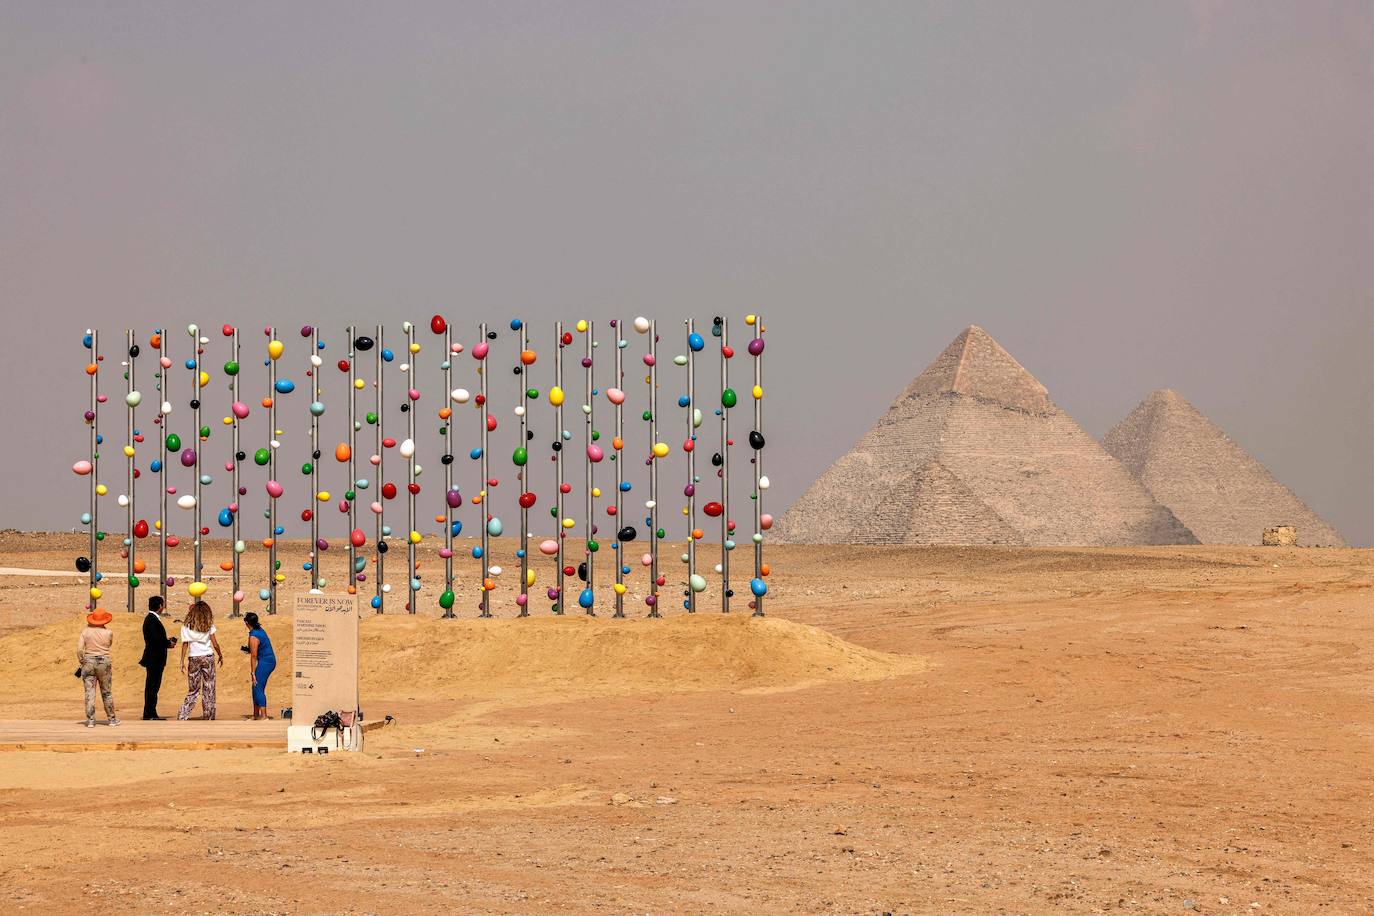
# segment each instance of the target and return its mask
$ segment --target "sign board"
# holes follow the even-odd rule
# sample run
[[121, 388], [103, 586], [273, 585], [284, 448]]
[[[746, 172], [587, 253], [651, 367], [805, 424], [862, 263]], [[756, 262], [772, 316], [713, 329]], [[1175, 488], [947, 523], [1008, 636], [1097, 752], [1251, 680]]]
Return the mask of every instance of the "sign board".
[[293, 686], [293, 726], [310, 726], [324, 711], [351, 712], [359, 709], [358, 665], [359, 613], [356, 595], [297, 594], [294, 605], [292, 682]]

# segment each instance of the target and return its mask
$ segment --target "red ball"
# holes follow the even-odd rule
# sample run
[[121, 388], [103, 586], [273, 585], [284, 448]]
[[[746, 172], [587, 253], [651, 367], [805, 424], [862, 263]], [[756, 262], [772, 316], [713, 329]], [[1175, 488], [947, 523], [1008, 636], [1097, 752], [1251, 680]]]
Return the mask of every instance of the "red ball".
[[313, 513], [311, 509], [304, 509], [301, 514], [301, 520], [304, 522], [309, 522], [313, 517]]
[[396, 445], [396, 440], [391, 437], [384, 438], [382, 443], [384, 448], [394, 448]]
[[234, 330], [232, 326], [228, 324], [224, 324], [222, 327], [222, 332], [223, 336], [228, 337], [232, 337]]
[[707, 502], [703, 508], [704, 513], [710, 517], [718, 517], [722, 515], [724, 510], [720, 502]]
[[434, 334], [443, 334], [447, 329], [447, 324], [444, 318], [440, 315], [436, 314], [431, 318], [430, 327]]
[[347, 372], [350, 367], [349, 361], [345, 359], [341, 359], [337, 364], [338, 367], [341, 372]]
[[523, 508], [528, 509], [535, 505], [537, 499], [536, 494], [529, 492], [524, 492], [519, 497], [519, 505]]
[[569, 494], [572, 490], [571, 484], [565, 482], [560, 485], [560, 492], [564, 494]]
[[733, 348], [727, 345], [722, 347], [722, 355], [727, 359], [732, 358], [734, 354]]
[[489, 432], [497, 430], [497, 421], [495, 416], [489, 415], [487, 419], [487, 428]]
[[408, 486], [408, 490], [412, 495], [421, 493], [421, 486], [417, 483], [409, 483]]
[[563, 573], [567, 576], [572, 576], [576, 574], [576, 568], [571, 565], [564, 567]]
[[384, 498], [389, 500], [395, 498], [397, 494], [397, 488], [395, 484], [391, 482], [387, 482], [382, 487], [382, 494]]

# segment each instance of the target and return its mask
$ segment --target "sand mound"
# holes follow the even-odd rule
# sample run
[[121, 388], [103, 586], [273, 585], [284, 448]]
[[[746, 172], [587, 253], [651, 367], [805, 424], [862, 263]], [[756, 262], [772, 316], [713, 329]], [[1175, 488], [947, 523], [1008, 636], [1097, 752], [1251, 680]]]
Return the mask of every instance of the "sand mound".
[[[920, 659], [884, 653], [854, 645], [817, 628], [781, 619], [701, 614], [654, 620], [613, 620], [582, 617], [444, 621], [427, 617], [391, 616], [366, 618], [362, 623], [361, 680], [365, 699], [449, 699], [658, 691], [786, 689], [827, 681], [873, 680], [916, 672], [925, 667]], [[76, 621], [33, 628], [0, 638], [0, 718], [79, 716], [82, 690], [75, 677], [74, 643], [80, 624]], [[141, 615], [119, 615], [111, 625], [115, 633], [115, 698], [123, 714], [131, 717], [141, 710], [143, 671], [137, 664], [142, 650]], [[248, 663], [239, 646], [247, 641], [241, 621], [221, 621], [219, 638], [227, 658], [218, 683], [219, 702], [247, 705]], [[291, 650], [291, 617], [280, 616], [264, 620], [282, 662], [268, 690], [274, 705], [287, 705]], [[161, 712], [173, 714], [184, 685], [174, 654], [164, 682]]]

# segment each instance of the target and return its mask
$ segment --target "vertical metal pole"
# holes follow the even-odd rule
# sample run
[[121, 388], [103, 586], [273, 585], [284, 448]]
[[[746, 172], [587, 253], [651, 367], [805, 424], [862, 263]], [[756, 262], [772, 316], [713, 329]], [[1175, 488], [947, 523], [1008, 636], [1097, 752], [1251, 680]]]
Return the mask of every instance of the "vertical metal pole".
[[[268, 581], [269, 597], [268, 614], [274, 616], [277, 612], [278, 571], [277, 524], [277, 499], [269, 496], [268, 513], [269, 528]], [[277, 393], [275, 389], [277, 378], [277, 360], [269, 358], [268, 362], [269, 374], [269, 406], [268, 411], [269, 437], [268, 480], [277, 481], [276, 466], [276, 459], [278, 448], [276, 417]], [[269, 344], [278, 340], [275, 326], [269, 329]]]
[[[556, 474], [555, 513], [557, 550], [556, 557], [556, 597], [554, 605], [554, 613], [560, 615], [564, 613], [564, 534], [563, 521], [564, 513], [563, 486], [564, 482], [563, 427], [563, 408], [561, 402], [555, 406], [555, 466]], [[555, 377], [554, 387], [561, 391], [563, 382], [563, 324], [560, 320], [556, 325]]]
[[357, 547], [353, 544], [352, 533], [356, 528], [356, 503], [358, 498], [357, 487], [356, 459], [358, 423], [356, 416], [356, 396], [359, 379], [356, 351], [354, 345], [356, 337], [356, 326], [350, 325], [347, 329], [346, 351], [349, 365], [348, 433], [349, 457], [347, 464], [348, 482], [345, 495], [348, 500], [349, 549], [348, 554], [348, 593], [355, 596], [357, 592]]
[[[763, 474], [762, 449], [753, 449], [751, 445], [754, 467], [754, 509], [755, 523], [754, 546], [754, 579], [763, 580], [763, 570], [762, 491], [760, 485]], [[757, 353], [753, 353], [754, 409], [754, 429], [762, 436], [762, 317], [756, 314], [753, 318], [753, 339], [760, 342], [754, 346], [760, 348]], [[754, 616], [764, 616], [764, 604], [763, 595], [754, 596]]]
[[[487, 586], [490, 575], [490, 537], [488, 523], [492, 517], [490, 510], [489, 474], [488, 434], [489, 428], [488, 380], [486, 371], [487, 359], [477, 360], [480, 380], [481, 406], [480, 454], [481, 484], [481, 532], [482, 562], [480, 618], [492, 618], [490, 607], [490, 592]], [[487, 343], [488, 325], [484, 322], [479, 325], [479, 343]]]
[[135, 601], [135, 582], [136, 542], [134, 531], [136, 509], [135, 500], [135, 436], [136, 423], [134, 398], [130, 396], [136, 393], [135, 350], [135, 333], [130, 328], [126, 333], [127, 374], [126, 379], [126, 440], [129, 450], [127, 454], [126, 493], [127, 497], [126, 514], [127, 547], [126, 584], [127, 612], [133, 613]]
[[376, 502], [383, 507], [383, 511], [375, 514], [374, 531], [375, 564], [374, 575], [374, 596], [377, 602], [376, 610], [379, 615], [384, 613], [385, 592], [383, 587], [384, 581], [385, 553], [382, 548], [384, 538], [384, 508], [386, 500], [381, 494], [381, 488], [385, 479], [384, 470], [384, 448], [382, 444], [384, 436], [384, 378], [383, 374], [384, 326], [379, 324], [376, 329], [375, 352], [375, 367], [376, 375], [374, 404], [377, 417], [374, 438], [374, 453], [379, 459], [375, 472]]
[[[319, 541], [319, 466], [321, 454], [319, 443], [319, 417], [311, 409], [310, 444], [310, 490], [309, 499], [311, 530], [311, 562], [310, 575], [311, 591], [321, 590], [319, 563], [320, 558]], [[312, 382], [312, 403], [322, 402], [322, 364], [317, 366], [319, 332], [317, 327], [312, 326], [310, 336], [309, 372]]]
[[[696, 611], [696, 593], [690, 584], [696, 573], [696, 555], [695, 520], [696, 503], [695, 494], [697, 479], [695, 471], [695, 426], [694, 419], [697, 408], [695, 400], [695, 377], [694, 373], [695, 351], [689, 346], [687, 352], [687, 438], [686, 443], [693, 447], [687, 452], [688, 474], [688, 484], [684, 491], [688, 501], [688, 532], [687, 545], [688, 567], [688, 582], [686, 608], [689, 614]], [[689, 318], [686, 322], [689, 339], [694, 330], [694, 319]]]
[[[444, 392], [442, 399], [448, 412], [444, 420], [444, 440], [443, 453], [448, 459], [444, 464], [444, 495], [445, 593], [452, 592], [454, 576], [452, 521], [455, 510], [449, 506], [449, 494], [453, 489], [453, 457], [454, 451], [451, 394], [452, 388], [452, 363], [454, 355], [452, 345], [452, 328], [446, 322], [445, 327], [443, 368], [444, 374]], [[451, 606], [443, 611], [442, 618], [454, 618], [456, 614]]]
[[[240, 444], [240, 420], [231, 410], [231, 448], [232, 472], [231, 477], [232, 493], [230, 502], [232, 519], [231, 537], [232, 585], [231, 599], [232, 603], [231, 618], [241, 618], [241, 603], [238, 597], [241, 589], [241, 554], [238, 548], [241, 535], [240, 515], [241, 511], [241, 472], [239, 456]], [[239, 331], [234, 326], [230, 341], [230, 361], [238, 365], [240, 356]], [[231, 375], [231, 399], [234, 404], [239, 402], [240, 393], [239, 376], [242, 367]]]
[[729, 409], [725, 404], [725, 392], [729, 390], [728, 353], [728, 317], [721, 320], [720, 359], [721, 401], [720, 405], [721, 493], [720, 501], [722, 506], [720, 531], [721, 543], [721, 596], [723, 613], [729, 613], [731, 596], [730, 577], [730, 555], [732, 544], [729, 528]]
[[[658, 585], [659, 577], [658, 468], [659, 459], [651, 453], [650, 462], [650, 500], [649, 533], [651, 562], [650, 575], [649, 618], [660, 618]], [[650, 438], [651, 448], [658, 443], [658, 422], [657, 347], [656, 319], [650, 322], [650, 369], [649, 376], [650, 398]]]
[[[623, 503], [623, 490], [625, 453], [623, 447], [623, 400], [614, 406], [614, 434], [612, 458], [616, 465], [615, 514], [614, 526], [617, 532], [613, 539], [615, 562], [615, 609], [613, 617], [624, 618], [624, 595], [623, 591], [625, 559], [625, 548], [618, 535], [619, 529], [624, 527]], [[610, 323], [613, 333], [615, 347], [614, 362], [613, 387], [624, 390], [623, 367], [623, 352], [621, 336], [624, 332], [623, 319], [615, 319]]]
[[202, 395], [200, 334], [198, 326], [191, 324], [191, 334], [193, 342], [193, 379], [194, 383], [193, 422], [194, 466], [193, 464], [195, 502], [193, 514], [194, 532], [194, 569], [193, 582], [202, 582], [202, 518], [201, 447], [201, 399]]
[[[97, 588], [99, 580], [98, 559], [98, 508], [99, 428], [98, 424], [99, 410], [99, 356], [98, 329], [91, 329], [91, 364], [95, 369], [90, 375], [90, 411], [92, 415], [89, 433], [89, 450], [91, 466], [89, 489], [89, 549], [91, 566], [88, 575], [88, 588]], [[88, 605], [93, 611], [97, 600], [88, 594]]]
[[[416, 497], [413, 486], [416, 482], [415, 465], [415, 455], [413, 452], [407, 461], [408, 482], [407, 497], [408, 512], [407, 517], [407, 580], [408, 612], [413, 615], [417, 613], [418, 583], [416, 564], [416, 547], [415, 538], [418, 531], [416, 521]], [[410, 322], [404, 322], [404, 330], [406, 335], [409, 381], [407, 396], [407, 438], [414, 447], [416, 402], [409, 398], [409, 390], [418, 390], [416, 363], [417, 352], [414, 346], [414, 325]]]
[[168, 560], [166, 539], [168, 535], [168, 483], [170, 479], [166, 441], [169, 413], [164, 412], [163, 404], [170, 408], [170, 370], [165, 364], [166, 360], [167, 332], [164, 328], [157, 330], [159, 366], [159, 413], [162, 421], [159, 427], [159, 484], [160, 488], [159, 509], [159, 592], [165, 608], [168, 588]]
[[[528, 413], [529, 401], [527, 395], [530, 386], [528, 377], [533, 365], [525, 366], [523, 356], [528, 346], [528, 331], [527, 322], [521, 321], [519, 332], [519, 345], [522, 367], [519, 384], [520, 423], [519, 430], [519, 447], [528, 448]], [[519, 617], [529, 617], [528, 597], [529, 543], [529, 511], [522, 500], [520, 504], [520, 540], [519, 544], [520, 572], [520, 584]], [[529, 467], [528, 458], [526, 465], [518, 469], [521, 495], [529, 491]]]
[[583, 458], [585, 466], [585, 508], [586, 516], [584, 528], [585, 538], [584, 543], [586, 571], [586, 593], [591, 600], [586, 607], [587, 616], [595, 616], [594, 560], [597, 545], [595, 537], [594, 510], [594, 463], [591, 459], [591, 447], [594, 443], [594, 408], [595, 402], [593, 345], [594, 323], [588, 320], [585, 336], [585, 406], [584, 451]]

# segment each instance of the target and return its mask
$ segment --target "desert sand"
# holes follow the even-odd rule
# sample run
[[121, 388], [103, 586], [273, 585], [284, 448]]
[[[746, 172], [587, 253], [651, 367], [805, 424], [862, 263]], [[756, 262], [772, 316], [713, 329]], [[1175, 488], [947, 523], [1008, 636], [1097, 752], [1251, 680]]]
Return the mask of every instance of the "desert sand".
[[[637, 599], [630, 620], [553, 618], [539, 601], [532, 619], [516, 620], [509, 590], [497, 594], [498, 620], [476, 621], [470, 592], [459, 598], [459, 622], [393, 611], [362, 623], [365, 715], [397, 722], [369, 735], [365, 753], [303, 759], [264, 747], [220, 750], [0, 750], [0, 912], [22, 912], [616, 912], [1354, 912], [1374, 910], [1374, 551], [1205, 547], [1057, 549], [773, 547], [768, 617], [722, 616], [709, 596], [698, 614], [648, 622]], [[0, 541], [0, 603], [0, 718], [79, 722], [81, 698], [71, 656], [85, 584], [66, 575], [81, 538], [11, 534]], [[116, 699], [127, 718], [140, 713], [139, 620], [108, 594], [103, 604], [116, 613]], [[249, 710], [239, 628], [216, 603], [230, 658], [221, 679], [221, 717], [236, 718]], [[284, 661], [289, 658], [289, 617], [265, 619]], [[173, 667], [162, 695], [163, 715], [175, 712], [181, 685]], [[281, 671], [268, 690], [274, 710], [290, 702]]]

